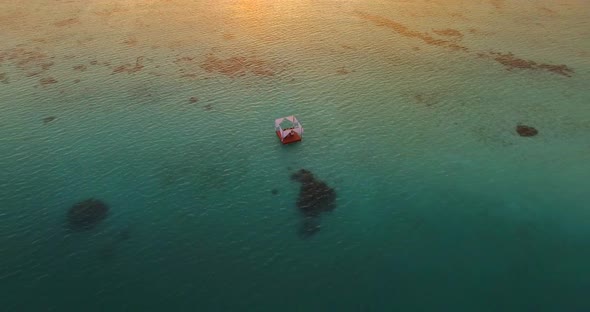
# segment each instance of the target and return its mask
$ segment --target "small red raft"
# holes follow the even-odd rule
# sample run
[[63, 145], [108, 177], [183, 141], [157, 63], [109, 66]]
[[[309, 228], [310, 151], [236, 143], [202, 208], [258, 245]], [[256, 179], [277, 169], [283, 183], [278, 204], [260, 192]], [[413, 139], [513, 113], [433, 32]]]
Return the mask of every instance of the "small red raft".
[[288, 144], [300, 141], [302, 140], [303, 128], [300, 123], [295, 116], [290, 116], [286, 117], [279, 118], [275, 120], [275, 131], [278, 137], [283, 144]]

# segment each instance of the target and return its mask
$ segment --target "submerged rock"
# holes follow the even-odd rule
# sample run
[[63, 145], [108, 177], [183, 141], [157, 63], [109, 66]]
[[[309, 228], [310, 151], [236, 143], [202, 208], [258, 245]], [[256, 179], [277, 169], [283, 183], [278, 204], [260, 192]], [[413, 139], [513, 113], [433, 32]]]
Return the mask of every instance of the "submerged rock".
[[69, 210], [67, 216], [68, 225], [71, 230], [78, 231], [90, 230], [107, 217], [109, 207], [103, 202], [99, 200], [91, 198], [74, 204]]
[[520, 136], [525, 137], [530, 137], [534, 136], [538, 134], [538, 130], [535, 128], [530, 126], [524, 125], [517, 125], [516, 130], [516, 131]]

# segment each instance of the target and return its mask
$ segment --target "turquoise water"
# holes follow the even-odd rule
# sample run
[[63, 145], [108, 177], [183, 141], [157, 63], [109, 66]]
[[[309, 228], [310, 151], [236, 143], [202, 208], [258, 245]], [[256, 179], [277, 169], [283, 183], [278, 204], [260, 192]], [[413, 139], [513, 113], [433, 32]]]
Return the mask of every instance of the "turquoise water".
[[[590, 118], [588, 82], [590, 77], [589, 3], [578, 1], [476, 1], [282, 1], [260, 0], [228, 1], [37, 1], [27, 4], [0, 3], [0, 221], [0, 293], [5, 311], [122, 311], [157, 310], [248, 311], [590, 311], [590, 261]], [[300, 185], [289, 178], [299, 168], [306, 168], [337, 191], [337, 209], [321, 216], [321, 231], [304, 240], [297, 233], [303, 219], [295, 207]], [[109, 204], [109, 216], [92, 230], [72, 233], [65, 228], [67, 210], [75, 203], [94, 196]], [[305, 128], [304, 142], [282, 147], [273, 131], [274, 119], [295, 113]], [[520, 137], [514, 129], [520, 123], [539, 129], [537, 137]], [[574, 71], [567, 76], [547, 69], [563, 63]], [[495, 59], [495, 52], [514, 56], [507, 65]]]

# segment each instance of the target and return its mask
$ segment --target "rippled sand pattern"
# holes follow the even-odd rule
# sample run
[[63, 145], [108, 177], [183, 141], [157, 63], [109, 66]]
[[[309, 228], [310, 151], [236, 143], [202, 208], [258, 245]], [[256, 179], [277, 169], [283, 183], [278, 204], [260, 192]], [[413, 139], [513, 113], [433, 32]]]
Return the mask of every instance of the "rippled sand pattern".
[[[590, 1], [444, 0], [8, 0], [0, 2], [0, 289], [3, 311], [178, 311], [589, 311], [590, 264], [590, 108]], [[280, 145], [273, 128], [275, 118], [296, 114], [305, 128], [302, 142], [287, 146]], [[88, 203], [104, 203], [81, 219], [72, 224], [70, 209]]]

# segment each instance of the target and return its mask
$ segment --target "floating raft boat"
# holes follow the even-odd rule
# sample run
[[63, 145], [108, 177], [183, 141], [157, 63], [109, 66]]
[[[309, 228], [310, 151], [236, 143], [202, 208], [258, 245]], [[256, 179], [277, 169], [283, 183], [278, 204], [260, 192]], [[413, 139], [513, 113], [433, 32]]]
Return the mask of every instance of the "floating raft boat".
[[303, 128], [300, 123], [295, 116], [290, 116], [286, 117], [282, 117], [275, 120], [275, 130], [278, 137], [283, 144], [288, 144], [300, 141], [302, 140]]

